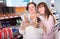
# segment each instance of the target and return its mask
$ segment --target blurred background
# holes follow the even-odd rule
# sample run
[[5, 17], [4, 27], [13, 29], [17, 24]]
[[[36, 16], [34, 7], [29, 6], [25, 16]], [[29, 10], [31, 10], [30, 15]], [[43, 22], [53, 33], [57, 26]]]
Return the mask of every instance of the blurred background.
[[[47, 3], [48, 6], [54, 16], [56, 20], [55, 29], [54, 28], [56, 38], [54, 39], [60, 39], [60, 0], [0, 0], [0, 31], [4, 29], [4, 28], [7, 29], [8, 27], [12, 29], [12, 33], [15, 33], [12, 35], [16, 36], [16, 38], [21, 34], [17, 33], [19, 34], [16, 33], [19, 32], [19, 28], [18, 28], [20, 25], [22, 18], [21, 20], [21, 15], [25, 14], [26, 13], [27, 13], [26, 7], [29, 2], [35, 2], [37, 4], [41, 2], [43, 2]], [[23, 16], [22, 15], [22, 17], [23, 17]], [[0, 34], [1, 34], [1, 33], [0, 32]], [[3, 36], [2, 35], [2, 37], [3, 37]]]

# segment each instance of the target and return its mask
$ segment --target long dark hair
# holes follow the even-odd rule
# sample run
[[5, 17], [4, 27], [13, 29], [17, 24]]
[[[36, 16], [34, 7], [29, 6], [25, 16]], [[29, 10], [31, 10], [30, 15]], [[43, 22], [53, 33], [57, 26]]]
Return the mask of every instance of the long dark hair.
[[39, 7], [45, 7], [45, 15], [48, 19], [50, 15], [53, 16], [54, 22], [55, 24], [55, 20], [53, 15], [49, 9], [46, 3], [44, 2], [42, 2], [38, 4], [37, 9], [39, 9]]

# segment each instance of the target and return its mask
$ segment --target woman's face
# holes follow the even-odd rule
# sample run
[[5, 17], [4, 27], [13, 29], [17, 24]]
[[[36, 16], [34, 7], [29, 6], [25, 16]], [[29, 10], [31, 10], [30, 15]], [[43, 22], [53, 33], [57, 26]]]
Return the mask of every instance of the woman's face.
[[45, 14], [45, 7], [42, 6], [38, 8], [38, 12], [41, 14]]
[[28, 11], [31, 13], [35, 13], [36, 11], [36, 7], [32, 4], [31, 3], [28, 7]]

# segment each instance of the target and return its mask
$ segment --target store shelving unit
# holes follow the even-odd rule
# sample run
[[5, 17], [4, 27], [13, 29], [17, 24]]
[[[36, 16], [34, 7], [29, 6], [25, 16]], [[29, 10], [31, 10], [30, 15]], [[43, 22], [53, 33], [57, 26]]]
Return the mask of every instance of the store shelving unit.
[[[4, 28], [6, 31], [11, 28], [13, 34], [11, 35], [13, 35], [13, 39], [16, 39], [20, 37], [18, 36], [22, 37], [21, 36], [19, 32], [20, 21], [22, 20], [20, 16], [20, 14], [0, 14], [0, 31], [2, 31], [3, 34], [4, 32], [3, 33]], [[8, 32], [10, 33], [9, 30]], [[1, 34], [2, 33], [0, 33], [0, 34]], [[9, 34], [8, 33], [8, 35], [9, 35]]]

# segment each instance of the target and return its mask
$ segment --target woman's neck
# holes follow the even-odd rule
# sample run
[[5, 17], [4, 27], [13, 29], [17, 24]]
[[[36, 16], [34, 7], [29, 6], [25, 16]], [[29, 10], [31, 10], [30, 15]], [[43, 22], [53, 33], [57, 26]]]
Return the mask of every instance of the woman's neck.
[[40, 16], [42, 16], [46, 19], [48, 19], [47, 15], [43, 14], [40, 14]]

